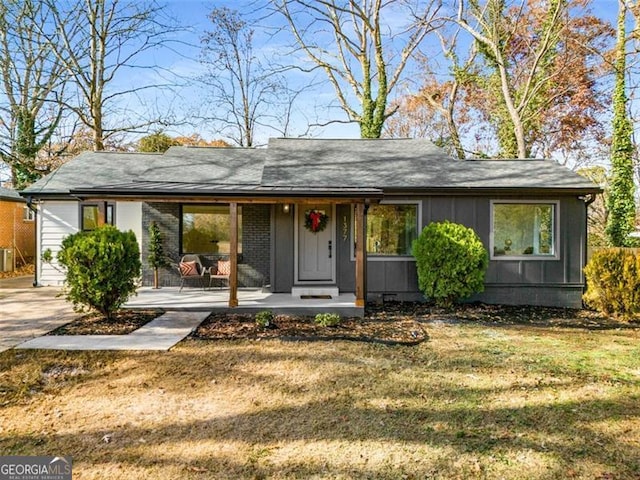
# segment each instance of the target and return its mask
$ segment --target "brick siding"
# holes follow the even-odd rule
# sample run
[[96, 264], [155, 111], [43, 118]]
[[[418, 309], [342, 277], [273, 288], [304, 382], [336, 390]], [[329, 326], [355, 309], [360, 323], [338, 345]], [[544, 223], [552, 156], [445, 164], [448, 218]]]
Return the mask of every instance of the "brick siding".
[[[257, 287], [268, 285], [270, 278], [270, 205], [242, 205], [243, 253], [239, 256], [238, 273], [238, 286]], [[164, 252], [174, 265], [160, 270], [160, 286], [180, 286], [180, 279], [176, 266], [180, 262], [181, 255], [179, 251], [180, 243], [180, 203], [160, 202], [156, 203], [142, 203], [142, 245], [143, 285], [153, 285], [153, 269], [149, 267], [147, 260], [149, 240], [149, 226], [154, 221], [159, 225], [163, 241]], [[226, 258], [226, 255], [200, 255], [202, 263], [206, 266], [214, 265], [218, 258]]]
[[13, 250], [13, 256], [16, 267], [27, 263], [32, 263], [35, 256], [35, 222], [30, 220], [24, 220], [24, 209], [27, 203], [21, 202], [7, 201], [0, 199], [0, 248], [7, 248]]

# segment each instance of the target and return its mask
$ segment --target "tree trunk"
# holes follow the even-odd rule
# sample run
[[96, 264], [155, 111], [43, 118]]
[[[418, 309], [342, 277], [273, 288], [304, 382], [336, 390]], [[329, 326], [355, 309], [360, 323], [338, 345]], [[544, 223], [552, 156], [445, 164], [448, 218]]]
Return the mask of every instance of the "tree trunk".
[[159, 272], [158, 268], [154, 268], [154, 284], [153, 288], [155, 289], [159, 289]]

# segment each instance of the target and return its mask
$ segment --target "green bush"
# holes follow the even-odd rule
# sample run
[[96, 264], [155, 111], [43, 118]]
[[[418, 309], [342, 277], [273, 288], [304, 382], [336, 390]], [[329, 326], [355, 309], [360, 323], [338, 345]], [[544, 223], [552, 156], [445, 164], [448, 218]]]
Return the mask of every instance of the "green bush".
[[273, 324], [275, 316], [273, 312], [268, 310], [258, 312], [255, 316], [255, 321], [258, 326], [264, 328], [270, 328]]
[[337, 326], [341, 321], [341, 317], [338, 314], [324, 313], [320, 313], [315, 316], [315, 323], [319, 324], [320, 326], [327, 327]]
[[484, 290], [484, 278], [488, 263], [488, 253], [478, 236], [473, 230], [462, 225], [445, 221], [440, 223], [432, 223], [425, 227], [413, 245], [413, 254], [416, 259], [419, 287], [426, 296], [440, 306], [451, 306], [454, 302], [468, 297]]
[[123, 232], [112, 226], [107, 225], [92, 231], [73, 234], [64, 238], [61, 251], [57, 254], [58, 262], [66, 269], [66, 298], [73, 303], [75, 310], [93, 309], [111, 319], [114, 312], [124, 304], [136, 290], [136, 283], [141, 273], [140, 250], [133, 231]]
[[633, 250], [618, 248], [610, 248], [596, 251], [585, 268], [587, 289], [583, 297], [586, 305], [608, 315], [618, 315], [622, 317], [630, 317], [640, 313], [640, 256]]

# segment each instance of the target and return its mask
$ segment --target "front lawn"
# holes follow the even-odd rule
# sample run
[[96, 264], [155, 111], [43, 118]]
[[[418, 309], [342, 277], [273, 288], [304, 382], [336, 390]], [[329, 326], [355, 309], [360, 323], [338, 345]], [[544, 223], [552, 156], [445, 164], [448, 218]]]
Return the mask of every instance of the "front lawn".
[[434, 318], [422, 324], [427, 340], [414, 347], [340, 341], [296, 342], [271, 339], [217, 340], [188, 339], [168, 353], [130, 353], [8, 351], [0, 354], [0, 451], [4, 455], [72, 455], [75, 479], [188, 478], [288, 478], [463, 479], [472, 478], [555, 479], [559, 478], [622, 479], [640, 477], [640, 330], [632, 328], [584, 329], [532, 322], [528, 324], [453, 322]]

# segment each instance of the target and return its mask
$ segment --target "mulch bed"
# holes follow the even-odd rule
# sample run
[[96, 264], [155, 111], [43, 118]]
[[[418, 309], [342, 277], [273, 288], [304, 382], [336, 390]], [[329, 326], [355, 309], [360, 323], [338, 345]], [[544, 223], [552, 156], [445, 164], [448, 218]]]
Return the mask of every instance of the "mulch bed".
[[214, 313], [209, 316], [192, 335], [194, 338], [219, 340], [240, 339], [276, 339], [292, 341], [298, 340], [313, 341], [344, 340], [386, 344], [391, 345], [415, 345], [427, 340], [427, 334], [421, 323], [411, 318], [396, 319], [350, 318], [343, 319], [339, 325], [330, 327], [324, 327], [315, 323], [313, 317], [306, 317], [282, 315], [277, 315], [272, 325], [268, 328], [257, 326], [253, 315], [247, 314], [234, 314]]
[[336, 327], [323, 327], [316, 324], [312, 317], [277, 315], [271, 329], [257, 326], [253, 314], [212, 313], [191, 336], [194, 338], [216, 340], [245, 339], [270, 339], [315, 341], [338, 340], [360, 341], [393, 345], [415, 345], [429, 339], [424, 326], [435, 323], [470, 323], [499, 326], [527, 325], [531, 326], [594, 329], [631, 328], [640, 328], [640, 323], [623, 321], [605, 316], [589, 310], [524, 306], [486, 305], [478, 303], [457, 305], [449, 309], [439, 308], [432, 304], [401, 302], [387, 302], [383, 304], [368, 305], [365, 318], [346, 318]]
[[[191, 338], [214, 340], [253, 339], [276, 339], [290, 341], [319, 341], [342, 340], [375, 343], [390, 345], [416, 345], [428, 339], [426, 325], [437, 323], [468, 323], [497, 326], [529, 325], [550, 328], [578, 328], [589, 329], [640, 328], [640, 321], [627, 322], [605, 316], [589, 310], [523, 306], [487, 305], [478, 303], [457, 305], [448, 309], [440, 308], [428, 303], [386, 302], [382, 304], [368, 304], [365, 318], [343, 318], [340, 324], [334, 327], [324, 327], [315, 323], [313, 317], [277, 315], [272, 325], [267, 329], [256, 324], [254, 314], [213, 313], [192, 333]], [[49, 333], [49, 335], [125, 335], [130, 333], [163, 314], [163, 309], [125, 310], [117, 312], [114, 319], [108, 320], [98, 314], [87, 314]]]
[[71, 322], [60, 327], [48, 333], [48, 335], [126, 335], [138, 329], [164, 313], [162, 309], [153, 309], [149, 310], [123, 310], [116, 312], [113, 319], [109, 320], [99, 314], [90, 314], [84, 315]]

